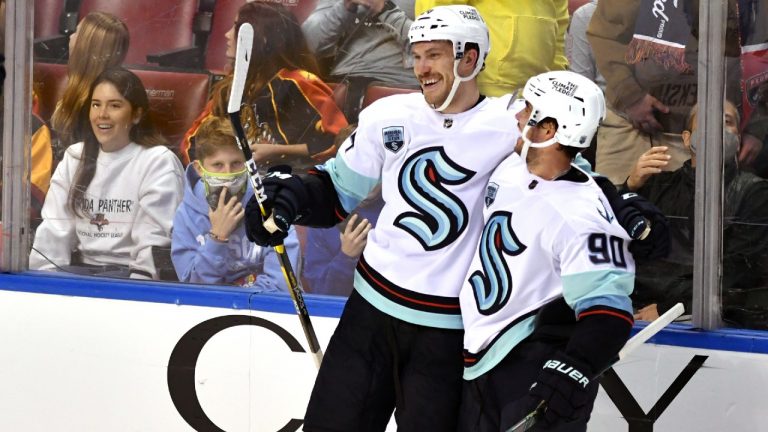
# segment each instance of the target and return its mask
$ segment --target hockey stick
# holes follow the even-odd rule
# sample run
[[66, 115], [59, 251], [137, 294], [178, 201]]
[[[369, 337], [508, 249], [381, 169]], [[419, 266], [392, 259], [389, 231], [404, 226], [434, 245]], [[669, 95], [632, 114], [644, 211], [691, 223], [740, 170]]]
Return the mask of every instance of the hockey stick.
[[[623, 348], [619, 352], [617, 358], [612, 364], [602, 371], [595, 375], [593, 379], [599, 377], [604, 372], [633, 351], [669, 324], [682, 315], [684, 311], [684, 307], [682, 303], [678, 303], [665, 313], [650, 323], [643, 329], [627, 341]], [[542, 401], [535, 410], [528, 414], [521, 420], [505, 432], [525, 432], [532, 428], [546, 409], [546, 402]]]
[[[253, 28], [249, 23], [245, 23], [239, 28], [233, 79], [228, 105], [228, 111], [238, 144], [245, 157], [245, 162], [254, 193], [259, 205], [262, 218], [267, 219], [267, 214], [263, 204], [266, 199], [264, 187], [245, 134], [240, 117], [241, 105], [249, 67], [254, 34]], [[274, 246], [298, 316], [316, 365], [319, 369], [323, 355], [306, 306], [301, 289], [283, 244]]]

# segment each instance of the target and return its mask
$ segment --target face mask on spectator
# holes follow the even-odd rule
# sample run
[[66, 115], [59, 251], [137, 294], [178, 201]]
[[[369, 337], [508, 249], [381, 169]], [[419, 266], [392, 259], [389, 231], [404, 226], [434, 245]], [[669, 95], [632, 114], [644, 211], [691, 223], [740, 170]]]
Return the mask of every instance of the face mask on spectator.
[[[727, 130], [723, 130], [723, 161], [726, 166], [736, 166], [738, 159], [738, 153], [740, 149], [740, 136]], [[690, 148], [692, 153], [696, 154], [697, 150], [697, 144], [701, 138], [698, 129], [692, 133], [690, 144]]]
[[206, 199], [211, 209], [215, 211], [218, 205], [222, 189], [226, 188], [225, 202], [229, 200], [232, 196], [236, 196], [238, 201], [242, 200], [246, 190], [247, 182], [247, 168], [241, 171], [230, 173], [215, 173], [205, 170], [200, 163], [201, 174], [201, 178], [205, 187]]

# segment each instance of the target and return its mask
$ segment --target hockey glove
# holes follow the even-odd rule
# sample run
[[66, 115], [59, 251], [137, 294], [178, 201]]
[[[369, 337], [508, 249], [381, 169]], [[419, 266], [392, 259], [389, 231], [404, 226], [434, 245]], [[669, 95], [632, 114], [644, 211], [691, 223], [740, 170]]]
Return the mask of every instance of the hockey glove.
[[[619, 196], [617, 200], [611, 203], [618, 220], [634, 240], [629, 244], [629, 249], [637, 261], [651, 260], [665, 257], [669, 254], [670, 246], [670, 234], [668, 221], [661, 211], [653, 204], [643, 197], [634, 193], [626, 193]], [[646, 236], [642, 236], [644, 229], [650, 222], [650, 230]], [[643, 219], [642, 226], [638, 221], [638, 217]]]
[[272, 232], [264, 226], [265, 220], [262, 216], [258, 201], [255, 196], [250, 199], [246, 207], [245, 215], [247, 236], [252, 241], [262, 246], [275, 246], [281, 244], [287, 235], [290, 227], [299, 216], [308, 199], [306, 190], [302, 181], [299, 177], [291, 175], [291, 167], [281, 165], [271, 168], [263, 181], [266, 200], [262, 203], [267, 214], [272, 216], [276, 230]]
[[535, 410], [541, 402], [545, 402], [545, 409], [539, 420], [549, 428], [559, 422], [569, 422], [587, 417], [591, 408], [591, 397], [590, 387], [592, 372], [588, 366], [569, 357], [559, 352], [554, 356], [545, 362], [536, 381], [529, 390], [527, 413]]
[[649, 201], [643, 197], [634, 193], [618, 194], [616, 187], [606, 177], [595, 177], [596, 182], [606, 196], [619, 223], [633, 240], [629, 247], [635, 259], [639, 261], [650, 260], [666, 257], [669, 253], [670, 243], [670, 233], [667, 219], [659, 209]]

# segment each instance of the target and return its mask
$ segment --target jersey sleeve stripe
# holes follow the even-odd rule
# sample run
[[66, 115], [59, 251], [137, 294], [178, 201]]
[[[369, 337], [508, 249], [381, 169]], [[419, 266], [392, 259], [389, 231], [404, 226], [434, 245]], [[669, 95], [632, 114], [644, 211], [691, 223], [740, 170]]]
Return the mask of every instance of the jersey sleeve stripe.
[[592, 309], [582, 313], [578, 315], [578, 319], [580, 320], [585, 317], [589, 316], [598, 315], [607, 315], [617, 317], [627, 321], [630, 325], [634, 325], [634, 318], [628, 317], [626, 313], [615, 312], [613, 311], [601, 309]]
[[335, 158], [331, 159], [324, 164], [323, 168], [331, 177], [341, 204], [347, 213], [351, 212], [368, 194], [379, 182], [379, 178], [374, 178], [363, 175], [350, 168], [345, 162], [340, 153]]
[[629, 296], [634, 288], [634, 274], [625, 271], [614, 269], [609, 269], [566, 275], [562, 276], [563, 288], [563, 295], [567, 303], [578, 314], [592, 306], [603, 305], [632, 313], [631, 301]]

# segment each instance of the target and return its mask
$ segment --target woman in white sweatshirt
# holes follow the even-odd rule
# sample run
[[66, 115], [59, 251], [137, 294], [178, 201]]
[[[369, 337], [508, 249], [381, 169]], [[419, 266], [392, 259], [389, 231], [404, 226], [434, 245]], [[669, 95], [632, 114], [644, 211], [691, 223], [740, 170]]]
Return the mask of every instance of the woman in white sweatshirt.
[[75, 271], [93, 274], [101, 273], [150, 279], [158, 277], [151, 248], [169, 246], [174, 213], [183, 195], [183, 169], [177, 157], [165, 145], [165, 141], [148, 119], [149, 104], [143, 84], [133, 73], [119, 67], [103, 72], [92, 86], [88, 116], [80, 122], [84, 141], [70, 146], [54, 174], [42, 211], [43, 222], [37, 230], [29, 264], [30, 269]]

